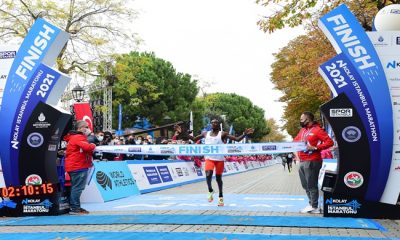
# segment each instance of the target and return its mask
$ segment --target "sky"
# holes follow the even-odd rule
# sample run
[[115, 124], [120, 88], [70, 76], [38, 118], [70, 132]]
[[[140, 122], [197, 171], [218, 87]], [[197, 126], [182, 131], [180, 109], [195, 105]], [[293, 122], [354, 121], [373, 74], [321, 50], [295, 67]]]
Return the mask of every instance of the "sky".
[[268, 15], [267, 8], [255, 4], [255, 0], [135, 0], [132, 4], [133, 8], [139, 12], [139, 16], [132, 25], [132, 29], [144, 41], [139, 47], [139, 51], [153, 51], [156, 56], [172, 63], [177, 72], [187, 73], [200, 80], [199, 86], [203, 87], [208, 82], [211, 86], [204, 89], [206, 93], [222, 92], [227, 93], [234, 93], [248, 98], [256, 105], [264, 109], [266, 118], [274, 118], [279, 125], [283, 112], [283, 103], [277, 102], [282, 93], [276, 90], [270, 80], [271, 65], [274, 61], [273, 53], [276, 53], [290, 41], [300, 34], [304, 34], [304, 30], [300, 28], [280, 30], [272, 34], [267, 34], [260, 30], [256, 23], [262, 15]]

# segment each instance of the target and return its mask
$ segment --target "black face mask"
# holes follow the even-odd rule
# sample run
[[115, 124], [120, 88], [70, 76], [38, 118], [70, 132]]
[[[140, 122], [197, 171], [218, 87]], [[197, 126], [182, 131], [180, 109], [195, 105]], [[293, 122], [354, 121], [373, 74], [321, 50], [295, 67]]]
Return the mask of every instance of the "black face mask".
[[300, 125], [302, 129], [303, 128], [307, 126], [307, 120], [303, 121], [304, 122], [300, 121]]

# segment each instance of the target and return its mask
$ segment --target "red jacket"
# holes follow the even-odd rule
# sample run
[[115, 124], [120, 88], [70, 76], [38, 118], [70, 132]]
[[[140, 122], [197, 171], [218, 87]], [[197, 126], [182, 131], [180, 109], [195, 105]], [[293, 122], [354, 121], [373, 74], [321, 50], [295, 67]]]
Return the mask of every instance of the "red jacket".
[[321, 150], [329, 148], [334, 144], [332, 140], [325, 131], [325, 130], [320, 127], [316, 122], [312, 126], [301, 129], [298, 134], [294, 139], [295, 142], [301, 142], [301, 141], [317, 147], [317, 150], [313, 151], [301, 151], [297, 153], [301, 161], [322, 161], [321, 154]]
[[63, 139], [68, 143], [66, 148], [65, 163], [65, 171], [70, 172], [77, 171], [77, 170], [90, 168], [92, 165], [92, 157], [93, 151], [96, 147], [96, 145], [88, 142], [87, 137], [83, 133], [75, 131], [71, 131], [71, 132], [67, 134]]

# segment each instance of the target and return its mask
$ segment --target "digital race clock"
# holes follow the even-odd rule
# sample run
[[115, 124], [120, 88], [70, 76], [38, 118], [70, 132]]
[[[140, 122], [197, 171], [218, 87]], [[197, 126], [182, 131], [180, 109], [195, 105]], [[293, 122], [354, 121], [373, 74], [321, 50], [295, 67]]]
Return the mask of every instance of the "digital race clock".
[[42, 183], [44, 184], [36, 185], [32, 185], [12, 186], [0, 188], [0, 197], [4, 198], [23, 197], [29, 197], [33, 196], [51, 194], [55, 191], [54, 187], [52, 183]]

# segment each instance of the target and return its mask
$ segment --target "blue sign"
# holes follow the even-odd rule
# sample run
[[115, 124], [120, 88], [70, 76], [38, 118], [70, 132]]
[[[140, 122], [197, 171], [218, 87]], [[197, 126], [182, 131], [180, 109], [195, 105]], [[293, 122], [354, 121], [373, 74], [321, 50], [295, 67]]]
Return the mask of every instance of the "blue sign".
[[173, 180], [169, 171], [168, 167], [166, 166], [157, 166], [157, 168], [163, 182], [168, 182], [173, 181]]
[[14, 60], [7, 79], [4, 91], [0, 116], [2, 120], [2, 126], [5, 131], [0, 131], [0, 138], [4, 141], [0, 145], [0, 149], [3, 173], [6, 185], [20, 185], [18, 173], [17, 159], [10, 158], [10, 151], [13, 143], [6, 142], [14, 136], [10, 136], [15, 133], [15, 126], [13, 126], [14, 118], [14, 113], [19, 114], [18, 105], [24, 96], [22, 95], [28, 91], [27, 87], [32, 77], [37, 70], [42, 61], [49, 64], [54, 64], [57, 56], [59, 52], [65, 44], [69, 37], [62, 39], [61, 35], [66, 33], [42, 19], [37, 19], [31, 28], [20, 47]]
[[[381, 144], [381, 137], [379, 134], [379, 127], [377, 123], [377, 119], [378, 117], [376, 113], [372, 98], [360, 76], [345, 54], [341, 53], [321, 65], [319, 71], [327, 82], [335, 96], [341, 93], [345, 93], [346, 95], [353, 104], [360, 116], [364, 126], [368, 133], [367, 135], [370, 147], [370, 153], [372, 165], [378, 165], [380, 161]], [[344, 136], [344, 139], [348, 142], [354, 142], [348, 136]], [[379, 170], [377, 169], [371, 168], [371, 173]], [[351, 132], [357, 132], [353, 128]], [[356, 137], [356, 135], [352, 135], [352, 137]]]
[[380, 162], [373, 161], [371, 168], [375, 170], [371, 173], [366, 199], [372, 201], [378, 201], [383, 193], [388, 176], [392, 157], [393, 135], [393, 114], [389, 90], [384, 72], [381, 63], [374, 47], [364, 30], [355, 17], [346, 6], [342, 4], [319, 19], [319, 25], [334, 47], [337, 52], [345, 54], [361, 77], [371, 97], [373, 105], [376, 111], [377, 120], [373, 123], [378, 127], [378, 132], [381, 149], [380, 154]]
[[[22, 136], [29, 118], [37, 105], [40, 101], [45, 102], [49, 96], [51, 91], [59, 78], [60, 78], [60, 74], [56, 71], [43, 64], [40, 64], [36, 71], [28, 82], [27, 86], [24, 91], [17, 106], [17, 111], [14, 116], [14, 119], [12, 123], [12, 127], [10, 130], [10, 137], [9, 142], [11, 143], [10, 154], [10, 159], [19, 159], [20, 144]], [[37, 126], [33, 126], [36, 128], [47, 128], [51, 127], [49, 123], [46, 122], [46, 115], [40, 114]], [[11, 161], [12, 171], [12, 175], [18, 176], [18, 161]], [[32, 147], [37, 147], [33, 145], [29, 145]]]
[[201, 168], [196, 168], [196, 172], [198, 176], [203, 176], [203, 174]]
[[136, 183], [125, 161], [114, 161], [109, 162], [94, 162], [95, 171], [93, 175], [94, 179], [90, 180], [96, 182], [96, 185], [104, 201], [108, 201], [122, 198], [135, 195], [139, 195], [139, 191]]
[[159, 175], [155, 167], [143, 167], [145, 173], [149, 183], [152, 185], [161, 183], [161, 180]]

